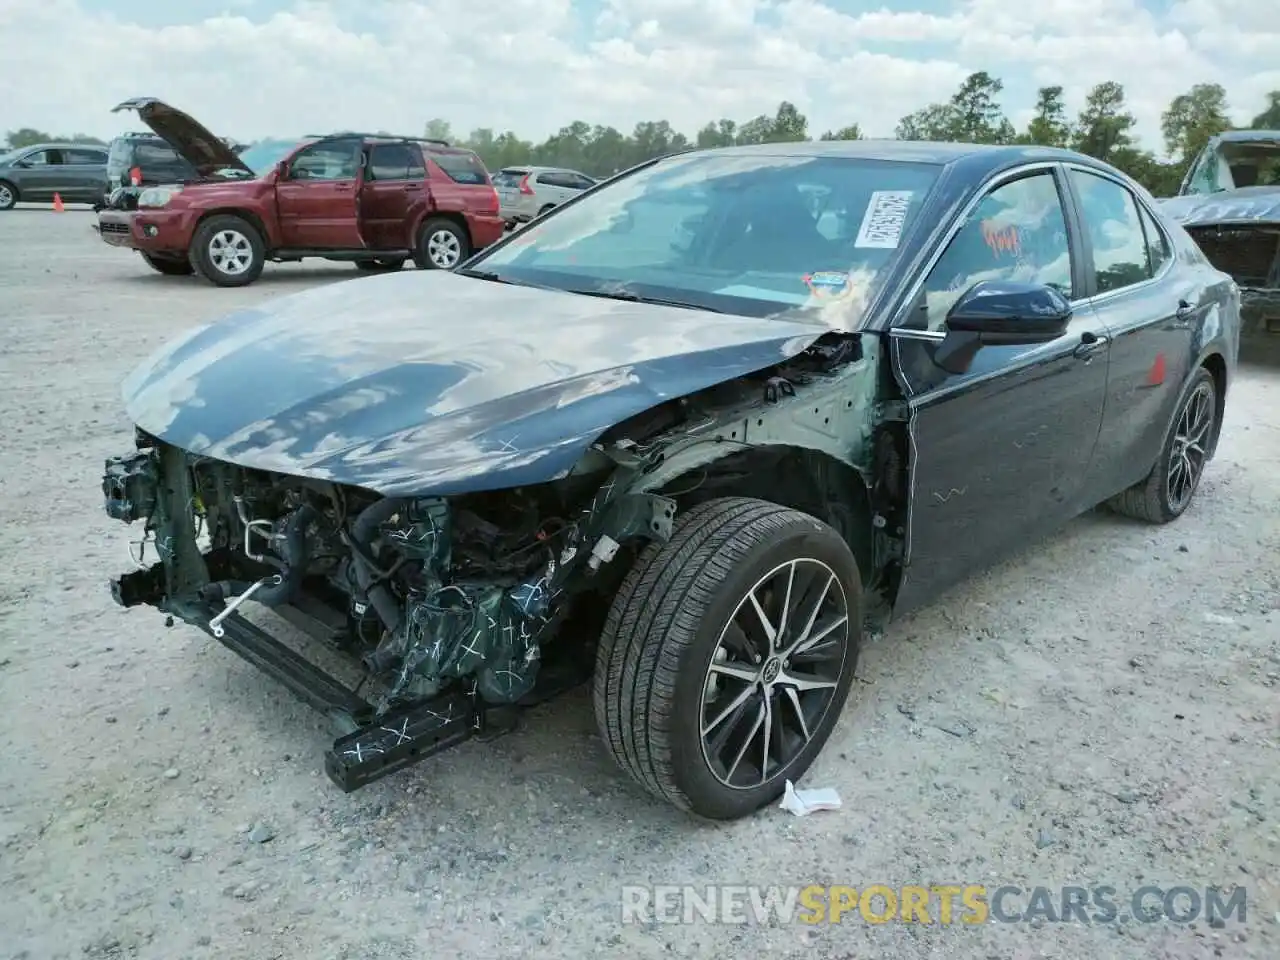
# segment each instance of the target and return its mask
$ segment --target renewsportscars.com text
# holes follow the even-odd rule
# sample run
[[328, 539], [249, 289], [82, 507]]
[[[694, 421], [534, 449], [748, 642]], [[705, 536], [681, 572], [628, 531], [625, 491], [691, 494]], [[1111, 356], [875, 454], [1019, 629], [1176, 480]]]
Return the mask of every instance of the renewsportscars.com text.
[[686, 885], [629, 886], [622, 888], [622, 923], [813, 924], [851, 922], [979, 925], [989, 923], [1057, 922], [1090, 924], [1170, 922], [1184, 925], [1202, 919], [1211, 923], [1246, 922], [1246, 888], [1144, 885], [1124, 894], [1111, 885], [1048, 887], [991, 886], [978, 884], [889, 886], [875, 883], [864, 887], [837, 885], [778, 886]]

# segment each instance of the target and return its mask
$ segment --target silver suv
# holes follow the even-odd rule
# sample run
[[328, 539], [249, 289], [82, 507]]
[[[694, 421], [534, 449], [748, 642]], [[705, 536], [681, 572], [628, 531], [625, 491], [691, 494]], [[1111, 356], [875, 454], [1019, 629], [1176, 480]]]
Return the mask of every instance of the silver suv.
[[508, 227], [527, 222], [595, 185], [596, 180], [578, 171], [562, 168], [534, 166], [505, 167], [492, 177], [500, 202], [500, 213]]

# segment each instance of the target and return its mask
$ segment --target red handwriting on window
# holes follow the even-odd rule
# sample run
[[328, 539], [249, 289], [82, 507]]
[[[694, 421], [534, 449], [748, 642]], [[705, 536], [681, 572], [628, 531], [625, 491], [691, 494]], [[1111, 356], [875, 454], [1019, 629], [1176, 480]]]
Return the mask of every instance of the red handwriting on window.
[[997, 227], [990, 221], [982, 221], [981, 230], [984, 241], [997, 257], [1010, 254], [1016, 257], [1021, 253], [1020, 238], [1016, 226]]

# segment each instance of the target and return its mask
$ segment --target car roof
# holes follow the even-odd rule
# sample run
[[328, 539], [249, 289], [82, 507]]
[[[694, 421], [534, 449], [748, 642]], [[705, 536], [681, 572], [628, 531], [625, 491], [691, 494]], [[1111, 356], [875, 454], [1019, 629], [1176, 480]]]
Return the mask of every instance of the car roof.
[[1226, 130], [1218, 135], [1219, 140], [1225, 142], [1242, 142], [1272, 140], [1280, 140], [1280, 130], [1253, 129]]
[[108, 149], [105, 144], [74, 142], [48, 142], [36, 144], [30, 144], [23, 147], [8, 148], [5, 152], [16, 152], [20, 150], [31, 151], [46, 149], [86, 149], [104, 151]]
[[757, 144], [694, 150], [678, 155], [746, 155], [800, 158], [840, 158], [930, 164], [960, 168], [969, 176], [980, 178], [1008, 167], [1024, 163], [1069, 161], [1103, 171], [1114, 172], [1108, 164], [1076, 151], [1037, 145], [982, 144], [888, 139], [866, 139], [846, 141], [807, 141]]

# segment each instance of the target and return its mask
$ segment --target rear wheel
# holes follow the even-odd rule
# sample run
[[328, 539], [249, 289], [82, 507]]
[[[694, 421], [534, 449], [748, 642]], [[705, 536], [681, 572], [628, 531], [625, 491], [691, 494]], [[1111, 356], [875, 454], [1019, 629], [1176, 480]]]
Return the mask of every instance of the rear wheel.
[[694, 814], [714, 819], [740, 818], [779, 797], [787, 779], [797, 780], [814, 761], [837, 721], [856, 670], [861, 638], [860, 578], [852, 551], [837, 531], [812, 516], [761, 500], [728, 497], [703, 503], [678, 520], [670, 542], [645, 547], [614, 598], [598, 647], [593, 702], [602, 737], [618, 764], [650, 793]]
[[188, 258], [184, 256], [168, 256], [144, 252], [140, 255], [148, 265], [161, 274], [172, 276], [187, 276], [194, 273], [194, 268]]
[[19, 192], [15, 186], [7, 181], [0, 180], [0, 211], [12, 209], [18, 201]]
[[376, 260], [360, 260], [355, 262], [356, 269], [367, 272], [388, 272], [400, 270], [406, 261], [407, 257], [392, 257], [390, 258], [380, 258]]
[[264, 241], [255, 227], [243, 218], [232, 215], [219, 215], [208, 218], [199, 225], [191, 242], [189, 259], [201, 275], [216, 285], [226, 287], [244, 286], [256, 280], [261, 273], [265, 262]]
[[1107, 506], [1119, 514], [1153, 523], [1168, 523], [1182, 515], [1190, 505], [1197, 490], [1215, 440], [1217, 428], [1217, 388], [1212, 373], [1200, 367], [1186, 389], [1160, 455], [1145, 479], [1107, 501]]
[[465, 229], [452, 220], [441, 218], [434, 218], [423, 224], [419, 232], [418, 250], [415, 259], [417, 266], [423, 269], [451, 269], [470, 256], [471, 248], [470, 240]]
[[547, 204], [542, 207], [538, 212], [538, 216], [540, 217], [546, 214], [550, 211], [555, 208], [555, 204]]

